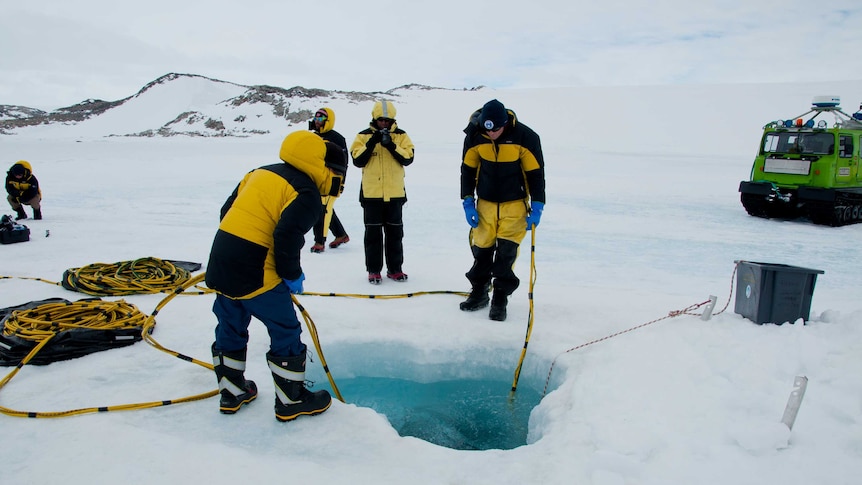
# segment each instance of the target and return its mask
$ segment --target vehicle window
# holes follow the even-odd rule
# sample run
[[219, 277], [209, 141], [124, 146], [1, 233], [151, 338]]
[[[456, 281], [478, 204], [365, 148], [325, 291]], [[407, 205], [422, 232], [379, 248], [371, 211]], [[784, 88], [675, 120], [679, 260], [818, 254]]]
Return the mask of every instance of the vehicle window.
[[839, 157], [844, 158], [851, 158], [853, 155], [853, 150], [854, 146], [852, 137], [848, 135], [841, 135], [839, 144], [840, 148], [839, 153]]
[[827, 133], [796, 133], [781, 132], [777, 133], [768, 133], [764, 139], [763, 150], [766, 153], [792, 153], [822, 155], [826, 155], [834, 153], [834, 135]]

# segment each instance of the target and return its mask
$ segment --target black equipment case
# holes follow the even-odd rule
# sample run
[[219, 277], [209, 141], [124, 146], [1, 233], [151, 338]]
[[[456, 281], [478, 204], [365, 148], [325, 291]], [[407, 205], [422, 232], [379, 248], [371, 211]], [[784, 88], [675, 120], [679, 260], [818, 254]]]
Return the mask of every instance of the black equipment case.
[[20, 242], [29, 241], [30, 231], [28, 227], [14, 222], [11, 217], [7, 215], [3, 215], [0, 219], [0, 243], [4, 244], [8, 244]]

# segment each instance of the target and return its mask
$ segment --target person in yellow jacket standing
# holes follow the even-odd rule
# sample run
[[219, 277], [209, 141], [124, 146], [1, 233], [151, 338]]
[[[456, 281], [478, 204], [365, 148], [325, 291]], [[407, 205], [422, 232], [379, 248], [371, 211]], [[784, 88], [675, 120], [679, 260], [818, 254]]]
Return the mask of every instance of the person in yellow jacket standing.
[[271, 342], [266, 358], [275, 386], [275, 415], [278, 421], [290, 421], [302, 415], [317, 415], [330, 407], [331, 397], [326, 390], [311, 392], [305, 388], [306, 345], [300, 339], [301, 328], [290, 295], [302, 293], [305, 276], [300, 265], [300, 255], [306, 234], [320, 218], [322, 196], [337, 197], [341, 192], [347, 161], [345, 151], [310, 131], [298, 131], [285, 136], [280, 149], [280, 162], [255, 169], [246, 174], [220, 210], [220, 223], [213, 242], [205, 277], [206, 285], [217, 292], [212, 311], [218, 319], [212, 351], [214, 368], [220, 391], [220, 412], [231, 415], [258, 396], [256, 384], [244, 377], [250, 321], [253, 315], [266, 326]]
[[403, 271], [403, 224], [402, 211], [407, 199], [405, 185], [405, 168], [414, 161], [414, 145], [406, 132], [397, 126], [395, 105], [390, 101], [377, 101], [373, 108], [370, 126], [357, 134], [350, 149], [354, 165], [362, 169], [362, 177], [359, 198], [363, 209], [365, 229], [364, 243], [366, 268], [370, 284], [380, 284], [383, 280], [381, 274], [385, 259], [388, 279], [404, 283], [408, 277]]
[[32, 172], [32, 168], [29, 162], [21, 160], [12, 165], [7, 174], [5, 185], [7, 193], [7, 200], [12, 208], [17, 213], [16, 220], [26, 219], [27, 215], [22, 205], [28, 205], [32, 207], [34, 216], [32, 217], [37, 220], [42, 219], [41, 204], [41, 192], [38, 181]]

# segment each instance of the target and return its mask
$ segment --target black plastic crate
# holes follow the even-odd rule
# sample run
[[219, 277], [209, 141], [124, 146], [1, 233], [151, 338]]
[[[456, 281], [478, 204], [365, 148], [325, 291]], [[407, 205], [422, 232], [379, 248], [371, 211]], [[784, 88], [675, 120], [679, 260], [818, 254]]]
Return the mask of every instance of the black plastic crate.
[[825, 271], [787, 265], [744, 261], [738, 261], [735, 312], [758, 324], [769, 323], [782, 324], [786, 322], [794, 322], [801, 317], [806, 322], [810, 316], [810, 308], [817, 275]]

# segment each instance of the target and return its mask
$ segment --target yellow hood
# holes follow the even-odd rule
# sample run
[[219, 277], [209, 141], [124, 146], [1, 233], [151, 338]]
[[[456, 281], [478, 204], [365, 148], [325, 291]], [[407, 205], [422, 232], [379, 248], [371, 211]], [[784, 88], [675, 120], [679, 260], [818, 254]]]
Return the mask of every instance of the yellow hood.
[[316, 111], [324, 111], [327, 115], [327, 119], [322, 126], [318, 132], [323, 133], [328, 132], [334, 129], [335, 121], [336, 119], [334, 111], [331, 108], [325, 107]]
[[[24, 170], [24, 179], [27, 179], [32, 173], [32, 168], [28, 161], [24, 160], [20, 160], [11, 166], [14, 167], [19, 164]], [[10, 168], [11, 172], [12, 168]]]
[[327, 153], [327, 144], [321, 137], [314, 133], [307, 131], [297, 131], [287, 135], [281, 145], [279, 156], [281, 160], [310, 176], [320, 191], [321, 195], [329, 195], [333, 177], [331, 171], [325, 165], [325, 160]]
[[379, 118], [389, 118], [395, 120], [396, 118], [396, 109], [394, 105], [391, 101], [377, 101], [374, 105], [372, 112], [372, 120], [375, 120]]

